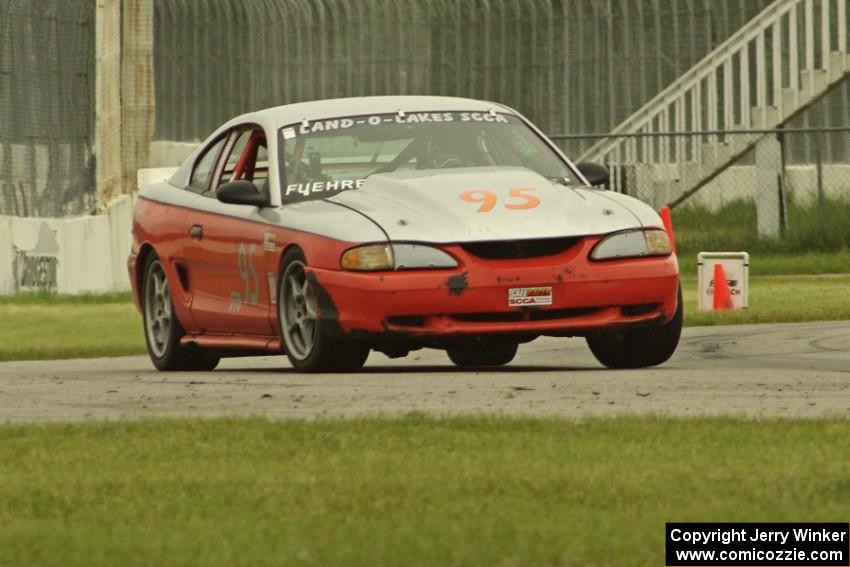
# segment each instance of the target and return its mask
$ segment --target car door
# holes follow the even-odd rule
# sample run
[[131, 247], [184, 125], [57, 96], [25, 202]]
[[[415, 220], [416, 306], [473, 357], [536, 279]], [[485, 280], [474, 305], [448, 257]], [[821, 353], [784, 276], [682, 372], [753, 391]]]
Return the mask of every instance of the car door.
[[231, 130], [207, 189], [200, 194], [201, 205], [190, 211], [187, 218], [188, 234], [184, 248], [184, 259], [192, 291], [191, 311], [194, 321], [204, 334], [226, 334], [271, 335], [272, 331], [268, 315], [271, 302], [269, 287], [263, 278], [264, 254], [263, 240], [270, 227], [259, 217], [257, 207], [222, 203], [216, 197], [216, 188], [229, 181], [243, 179], [260, 183], [264, 171], [257, 163], [262, 160], [265, 146], [265, 134], [259, 126], [244, 125]]

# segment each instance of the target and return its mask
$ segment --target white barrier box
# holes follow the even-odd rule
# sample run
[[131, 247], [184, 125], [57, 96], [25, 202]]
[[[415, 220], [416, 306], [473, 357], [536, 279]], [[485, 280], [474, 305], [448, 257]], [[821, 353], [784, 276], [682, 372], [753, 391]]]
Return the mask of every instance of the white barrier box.
[[735, 309], [748, 308], [748, 284], [749, 254], [745, 252], [699, 252], [698, 257], [698, 306], [700, 311], [708, 311], [713, 310], [714, 280], [714, 272], [716, 263], [722, 265]]

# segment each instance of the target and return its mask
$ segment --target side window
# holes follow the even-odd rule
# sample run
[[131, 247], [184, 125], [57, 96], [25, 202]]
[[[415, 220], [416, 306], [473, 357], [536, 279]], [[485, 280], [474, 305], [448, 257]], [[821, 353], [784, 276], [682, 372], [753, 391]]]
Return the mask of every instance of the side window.
[[222, 181], [231, 181], [236, 166], [245, 149], [247, 143], [251, 136], [251, 130], [246, 130], [239, 135], [232, 147], [226, 162]]
[[219, 178], [219, 184], [240, 179], [252, 181], [259, 187], [263, 186], [268, 174], [268, 164], [267, 145], [265, 135], [262, 129], [254, 128], [240, 132], [230, 147]]
[[218, 157], [227, 137], [223, 137], [206, 150], [206, 151], [196, 163], [190, 179], [190, 186], [195, 189], [200, 191], [204, 191], [208, 189], [215, 165]]

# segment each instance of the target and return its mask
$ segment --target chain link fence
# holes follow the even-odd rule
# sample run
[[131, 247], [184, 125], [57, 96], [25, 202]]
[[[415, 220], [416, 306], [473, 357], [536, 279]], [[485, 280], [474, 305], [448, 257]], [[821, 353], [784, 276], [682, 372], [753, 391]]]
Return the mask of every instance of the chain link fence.
[[[768, 0], [373, 0], [123, 0], [121, 7], [145, 5], [152, 11], [155, 90], [155, 141], [198, 141], [226, 119], [247, 111], [309, 99], [386, 94], [456, 95], [498, 101], [517, 108], [547, 132], [607, 132], [767, 6]], [[92, 211], [97, 204], [95, 184], [111, 178], [96, 173], [123, 151], [125, 186], [131, 169], [144, 166], [145, 148], [110, 142], [116, 136], [101, 132], [101, 156], [95, 157], [95, 0], [0, 0], [0, 214], [24, 216], [64, 216]], [[831, 106], [805, 113], [802, 126], [825, 124], [850, 125], [850, 85], [844, 84]], [[131, 123], [145, 131], [148, 108], [122, 109], [123, 130]], [[576, 156], [588, 147], [589, 140], [563, 140], [569, 155]], [[125, 78], [120, 101], [130, 105], [139, 86]]]
[[203, 139], [213, 128], [232, 116], [260, 108], [320, 98], [390, 94], [419, 94], [461, 96], [497, 101], [518, 109], [548, 132], [607, 132], [717, 46], [768, 5], [770, 0], [219, 0], [210, 3], [193, 0], [157, 0], [155, 7], [155, 74], [157, 98], [156, 140], [185, 141]]
[[[680, 132], [610, 136], [623, 139], [625, 149], [619, 159], [605, 164], [611, 171], [610, 188], [637, 197], [657, 208], [671, 205], [679, 249], [686, 253], [735, 250], [789, 252], [834, 251], [850, 248], [850, 127], [789, 127], [783, 129], [757, 130]], [[605, 136], [558, 136], [557, 140], [564, 145], [598, 139]], [[732, 158], [726, 165], [724, 157]]]
[[94, 22], [95, 8], [93, 0], [2, 0], [0, 4], [0, 215], [33, 216], [65, 216], [89, 211], [94, 205], [94, 165], [92, 155], [94, 128]]

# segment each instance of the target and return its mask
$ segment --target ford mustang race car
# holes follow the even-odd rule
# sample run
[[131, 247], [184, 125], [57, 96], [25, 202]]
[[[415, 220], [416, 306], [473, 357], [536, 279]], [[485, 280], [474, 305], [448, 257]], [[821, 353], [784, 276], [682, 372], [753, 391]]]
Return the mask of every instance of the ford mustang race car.
[[607, 170], [595, 164], [572, 164], [549, 139], [517, 112], [500, 104], [448, 97], [369, 97], [297, 103], [243, 115], [219, 127], [166, 181], [143, 188], [136, 202], [129, 267], [135, 300], [142, 313], [148, 352], [159, 370], [210, 370], [225, 356], [285, 353], [296, 369], [309, 372], [358, 370], [373, 349], [396, 358], [418, 348], [444, 349], [457, 366], [500, 366], [512, 360], [520, 344], [541, 336], [584, 337], [596, 358], [608, 367], [643, 367], [666, 362], [677, 346], [683, 321], [677, 261], [659, 215], [635, 198], [593, 186], [606, 183]]

